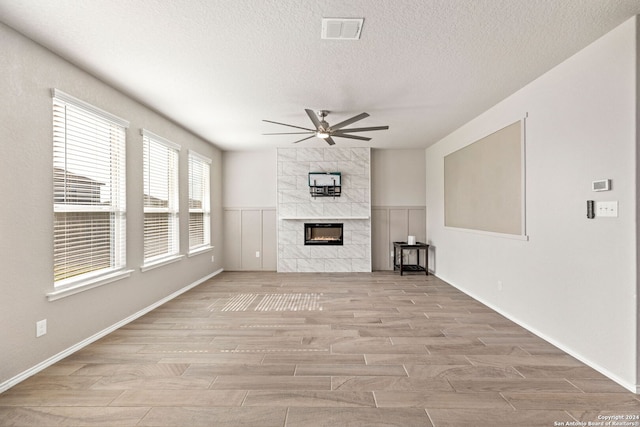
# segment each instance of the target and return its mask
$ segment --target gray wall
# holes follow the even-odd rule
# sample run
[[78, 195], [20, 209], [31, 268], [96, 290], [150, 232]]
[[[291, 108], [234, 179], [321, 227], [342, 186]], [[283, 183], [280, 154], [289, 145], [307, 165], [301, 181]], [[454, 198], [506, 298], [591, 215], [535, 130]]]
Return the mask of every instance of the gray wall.
[[[435, 268], [438, 276], [509, 317], [632, 390], [637, 388], [637, 217], [638, 78], [636, 65], [638, 60], [637, 17], [630, 20], [442, 140], [427, 150], [427, 230], [429, 241], [435, 249]], [[526, 232], [529, 240], [504, 238], [488, 234], [464, 232], [444, 226], [443, 160], [446, 155], [526, 115]], [[586, 199], [600, 201], [619, 201], [619, 217], [586, 219]], [[591, 181], [611, 178], [613, 185], [612, 191], [596, 193], [591, 191]]]
[[[275, 211], [277, 204], [277, 161], [276, 150], [247, 152], [223, 152], [223, 201], [225, 222], [224, 265], [225, 270], [276, 270], [272, 260], [277, 259], [277, 244], [270, 239], [276, 232], [277, 224], [275, 220], [271, 221], [265, 212]], [[372, 250], [372, 270], [392, 270], [390, 251], [394, 240], [405, 240], [407, 235], [416, 235], [419, 240], [426, 239], [425, 206], [425, 172], [424, 149], [391, 150], [371, 149]], [[260, 212], [261, 224], [260, 230], [241, 219], [244, 211]], [[262, 250], [261, 257], [257, 259], [254, 253]]]
[[229, 151], [223, 152], [223, 173], [222, 180], [224, 184], [222, 199], [223, 206], [235, 208], [276, 207], [276, 193], [277, 163], [276, 150], [266, 150], [264, 151], [243, 151], [239, 152]]
[[392, 252], [394, 241], [406, 241], [409, 235], [416, 236], [417, 241], [424, 242], [426, 238], [426, 211], [425, 204], [426, 190], [424, 150], [409, 149], [391, 150], [372, 149], [372, 270], [393, 270]]
[[420, 149], [400, 149], [396, 150], [380, 149], [372, 149], [371, 173], [372, 177], [372, 206], [376, 207], [389, 206], [425, 206], [425, 173], [424, 150]]
[[[404, 241], [406, 242], [409, 235], [414, 236], [418, 242], [426, 242], [426, 211], [424, 206], [397, 206], [393, 207], [372, 207], [372, 269], [376, 271], [393, 269], [393, 242]], [[405, 261], [406, 264], [415, 264], [415, 251], [409, 251], [410, 258]], [[420, 264], [424, 266], [424, 255], [421, 254]]]
[[277, 265], [277, 253], [276, 208], [224, 208], [223, 218], [224, 228], [224, 269], [231, 271], [276, 271]]
[[[221, 175], [221, 153], [211, 145], [8, 28], [0, 23], [2, 50], [0, 57], [0, 93], [4, 94], [0, 113], [2, 128], [2, 155], [0, 159], [0, 183], [4, 209], [0, 219], [0, 258], [2, 265], [0, 280], [0, 391], [29, 369], [61, 353], [211, 274], [222, 268]], [[44, 294], [53, 290], [53, 219], [52, 102], [50, 90], [56, 88], [130, 121], [127, 138], [127, 267], [135, 271], [128, 278], [55, 301], [49, 302]], [[143, 261], [142, 139], [140, 128], [148, 129], [181, 145], [180, 164], [181, 212], [187, 212], [187, 153], [192, 149], [212, 159], [212, 243], [214, 250], [145, 272], [139, 271]], [[186, 254], [188, 247], [188, 228], [187, 217], [184, 213], [181, 217], [181, 253]], [[48, 320], [48, 334], [35, 338], [35, 323], [42, 319]], [[211, 262], [211, 255], [216, 255], [216, 263]]]
[[276, 271], [277, 252], [276, 229], [276, 150], [267, 150], [263, 151], [244, 151], [238, 152], [226, 151], [222, 154], [223, 172], [222, 176], [223, 188], [222, 195], [224, 224], [224, 269], [231, 271]]

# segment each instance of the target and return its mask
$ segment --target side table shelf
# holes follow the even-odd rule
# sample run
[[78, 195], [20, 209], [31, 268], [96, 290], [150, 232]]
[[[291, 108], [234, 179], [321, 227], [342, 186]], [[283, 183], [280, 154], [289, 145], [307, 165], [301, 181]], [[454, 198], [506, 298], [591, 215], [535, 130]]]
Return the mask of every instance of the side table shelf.
[[[429, 245], [424, 243], [418, 242], [414, 245], [410, 245], [405, 242], [393, 242], [394, 248], [393, 254], [394, 262], [394, 271], [399, 270], [401, 277], [404, 272], [424, 272], [428, 276], [428, 251]], [[416, 264], [404, 264], [404, 259], [403, 255], [405, 251], [409, 251], [414, 249], [416, 252]], [[425, 256], [425, 266], [423, 267], [420, 263], [420, 252], [424, 250]]]

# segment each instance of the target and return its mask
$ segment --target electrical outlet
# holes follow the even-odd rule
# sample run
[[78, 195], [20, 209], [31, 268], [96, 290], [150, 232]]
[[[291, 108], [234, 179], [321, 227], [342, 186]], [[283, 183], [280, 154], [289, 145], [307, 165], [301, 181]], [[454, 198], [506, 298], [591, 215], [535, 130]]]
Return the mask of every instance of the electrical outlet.
[[212, 263], [215, 262], [215, 257], [213, 254], [211, 257], [211, 261]]
[[260, 258], [260, 251], [256, 251], [256, 258]]
[[502, 281], [498, 281], [497, 283], [497, 287], [498, 291], [502, 291], [503, 289], [503, 285]]
[[36, 337], [40, 337], [46, 334], [47, 332], [47, 321], [48, 320], [44, 319], [37, 322], [36, 323]]

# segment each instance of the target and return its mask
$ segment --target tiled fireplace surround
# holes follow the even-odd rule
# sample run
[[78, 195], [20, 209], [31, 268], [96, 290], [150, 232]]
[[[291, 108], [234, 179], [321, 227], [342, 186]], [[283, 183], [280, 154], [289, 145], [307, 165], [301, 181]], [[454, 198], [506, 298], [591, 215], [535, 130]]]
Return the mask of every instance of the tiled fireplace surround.
[[[334, 146], [325, 148], [294, 148], [278, 149], [277, 157], [278, 237], [278, 272], [371, 272], [371, 217], [370, 148], [339, 148]], [[304, 246], [304, 222], [344, 223], [344, 244], [340, 246]], [[312, 197], [309, 192], [308, 172], [342, 172], [342, 193], [340, 197]]]

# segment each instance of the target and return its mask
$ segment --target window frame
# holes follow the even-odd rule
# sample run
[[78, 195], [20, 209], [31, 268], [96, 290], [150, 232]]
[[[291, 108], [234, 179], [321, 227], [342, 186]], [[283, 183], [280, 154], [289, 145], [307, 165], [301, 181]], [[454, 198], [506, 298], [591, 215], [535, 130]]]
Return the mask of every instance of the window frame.
[[[189, 255], [196, 254], [212, 248], [211, 243], [211, 187], [210, 182], [212, 161], [209, 157], [204, 156], [193, 150], [189, 150], [188, 159], [188, 175], [189, 197]], [[195, 208], [191, 206], [191, 202], [194, 198], [193, 190], [195, 186], [195, 177], [194, 162], [201, 164], [200, 170], [202, 171], [202, 176], [198, 176], [201, 186], [200, 197], [201, 195], [202, 208]], [[193, 235], [192, 231], [191, 214], [202, 214], [202, 243], [192, 245], [192, 241]]]
[[[180, 260], [184, 256], [180, 255], [180, 219], [179, 186], [179, 157], [181, 146], [146, 129], [141, 129], [143, 148], [143, 264], [140, 271], [144, 271]], [[167, 214], [167, 251], [162, 253], [147, 254], [148, 232], [147, 214]], [[167, 207], [151, 206], [151, 195], [146, 192], [152, 193], [151, 186], [159, 183], [158, 178], [166, 178], [166, 186], [158, 189], [162, 192], [166, 192], [167, 200]], [[160, 149], [165, 151], [169, 163], [166, 168], [150, 163], [153, 159], [149, 158], [152, 148], [156, 150]], [[168, 175], [162, 177], [151, 177], [152, 171], [165, 170]], [[160, 233], [154, 237], [164, 237]]]
[[[53, 192], [52, 202], [54, 223], [53, 248], [53, 291], [47, 293], [47, 298], [51, 301], [127, 277], [132, 273], [126, 267], [126, 132], [129, 125], [128, 121], [72, 96], [54, 87], [51, 91], [52, 102]], [[108, 242], [105, 246], [104, 231], [98, 238], [91, 231], [94, 220], [88, 219], [83, 235], [87, 240], [81, 243], [72, 238], [73, 222], [66, 214], [82, 215], [91, 213], [100, 214], [109, 213]], [[87, 166], [80, 167], [81, 160], [103, 168], [98, 177], [108, 182], [104, 183], [88, 176], [91, 169]], [[96, 248], [108, 254], [99, 257], [97, 264], [91, 255]], [[80, 262], [75, 261], [74, 247], [76, 252], [80, 249], [83, 256]], [[106, 185], [104, 202], [101, 189], [97, 185]], [[79, 269], [88, 269], [83, 273], [71, 274]], [[102, 158], [95, 153], [105, 153], [108, 157]], [[94, 150], [85, 150], [90, 145]], [[63, 266], [61, 274], [59, 266]]]

